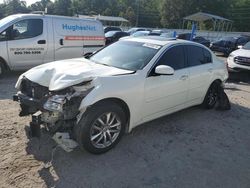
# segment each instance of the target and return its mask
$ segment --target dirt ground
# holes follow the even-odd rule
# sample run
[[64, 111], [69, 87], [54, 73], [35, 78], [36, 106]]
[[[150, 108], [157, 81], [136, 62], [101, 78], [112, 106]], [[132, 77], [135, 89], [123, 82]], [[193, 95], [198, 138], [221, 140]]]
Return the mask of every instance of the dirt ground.
[[[129, 134], [124, 136], [120, 143], [111, 151], [102, 155], [93, 155], [79, 149], [68, 153], [59, 148], [47, 133], [43, 133], [41, 138], [27, 138], [29, 117], [22, 118], [18, 117], [19, 108], [18, 104], [12, 101], [12, 96], [15, 92], [14, 85], [19, 74], [13, 73], [0, 80], [0, 187], [20, 187], [24, 188], [35, 187], [63, 187], [67, 188], [105, 187], [109, 188], [124, 187], [175, 187], [183, 188], [187, 187], [194, 188], [250, 188], [250, 83], [246, 80], [242, 81], [240, 76], [236, 81], [226, 84], [226, 91], [231, 101], [232, 109], [228, 111], [205, 110], [198, 107], [193, 107], [153, 121], [138, 127]], [[54, 153], [51, 165], [48, 169], [45, 164], [51, 160], [52, 152]]]

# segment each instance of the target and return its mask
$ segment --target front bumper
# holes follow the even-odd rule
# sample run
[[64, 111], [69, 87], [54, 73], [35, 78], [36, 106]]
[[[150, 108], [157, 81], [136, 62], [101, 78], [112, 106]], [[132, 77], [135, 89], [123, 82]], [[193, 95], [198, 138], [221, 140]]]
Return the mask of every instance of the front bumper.
[[245, 70], [249, 71], [250, 70], [250, 66], [241, 65], [234, 62], [234, 57], [230, 57], [227, 59], [227, 63], [229, 70], [229, 71], [236, 72], [245, 71]]
[[13, 101], [19, 102], [21, 107], [21, 110], [19, 116], [26, 116], [34, 113], [38, 111], [39, 110], [43, 111], [44, 110], [43, 107], [44, 100], [35, 99], [28, 96], [20, 92], [16, 93], [18, 94], [13, 95]]

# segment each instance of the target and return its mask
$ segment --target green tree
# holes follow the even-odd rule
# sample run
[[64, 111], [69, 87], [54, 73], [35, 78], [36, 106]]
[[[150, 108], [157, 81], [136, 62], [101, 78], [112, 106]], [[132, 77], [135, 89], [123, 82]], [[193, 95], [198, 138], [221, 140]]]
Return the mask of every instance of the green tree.
[[56, 0], [54, 3], [54, 5], [53, 14], [60, 15], [68, 16], [72, 16], [73, 14], [73, 9], [71, 0]]

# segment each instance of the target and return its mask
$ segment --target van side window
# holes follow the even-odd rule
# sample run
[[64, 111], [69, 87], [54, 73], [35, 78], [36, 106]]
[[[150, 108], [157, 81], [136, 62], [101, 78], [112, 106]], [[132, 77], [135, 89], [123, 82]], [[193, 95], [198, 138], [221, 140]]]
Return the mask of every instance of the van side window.
[[41, 35], [43, 32], [43, 20], [41, 19], [25, 19], [27, 20], [23, 20], [16, 23], [12, 26], [11, 37], [12, 40], [24, 39], [31, 38]]
[[192, 66], [196, 66], [208, 63], [211, 63], [211, 56], [210, 52], [201, 47], [197, 46], [193, 46], [189, 45], [187, 47], [188, 63], [190, 67]]
[[185, 63], [185, 59], [184, 50], [183, 46], [174, 46], [165, 52], [164, 54], [160, 59], [157, 65], [167, 65], [171, 67], [175, 70], [181, 69], [186, 67]]

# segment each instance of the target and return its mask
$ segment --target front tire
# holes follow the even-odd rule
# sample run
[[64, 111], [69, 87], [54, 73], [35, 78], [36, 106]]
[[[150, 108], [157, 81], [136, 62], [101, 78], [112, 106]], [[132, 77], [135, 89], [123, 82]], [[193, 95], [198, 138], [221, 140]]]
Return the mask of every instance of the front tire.
[[125, 113], [121, 107], [115, 103], [111, 102], [101, 102], [87, 110], [77, 125], [75, 131], [76, 139], [82, 149], [84, 149], [91, 153], [96, 154], [100, 154], [106, 152], [115, 146], [119, 142], [125, 131], [126, 119]]

